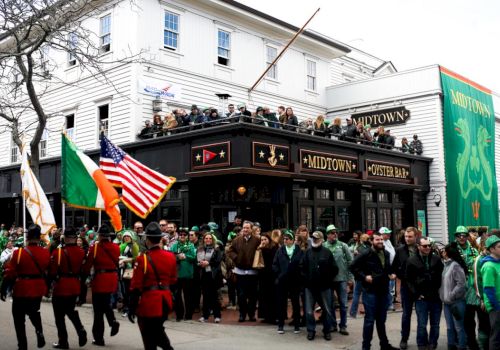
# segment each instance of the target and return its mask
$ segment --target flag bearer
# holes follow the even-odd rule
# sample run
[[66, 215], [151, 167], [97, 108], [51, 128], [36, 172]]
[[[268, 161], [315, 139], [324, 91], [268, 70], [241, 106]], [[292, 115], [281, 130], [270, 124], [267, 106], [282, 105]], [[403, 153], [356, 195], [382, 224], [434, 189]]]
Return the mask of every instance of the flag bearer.
[[105, 346], [104, 337], [104, 317], [105, 315], [111, 330], [110, 336], [114, 336], [118, 333], [120, 324], [116, 321], [111, 304], [111, 295], [117, 291], [118, 283], [118, 276], [119, 246], [112, 243], [110, 237], [110, 228], [106, 225], [102, 225], [98, 231], [99, 236], [98, 241], [90, 247], [87, 256], [86, 262], [83, 269], [85, 275], [89, 274], [92, 267], [94, 267], [94, 277], [91, 284], [92, 294], [92, 301], [94, 313], [94, 320], [92, 330], [94, 339], [92, 343], [98, 346]]
[[51, 257], [49, 272], [50, 279], [54, 281], [52, 297], [52, 301], [56, 327], [58, 332], [58, 342], [53, 344], [53, 347], [57, 349], [69, 349], [68, 335], [65, 322], [66, 314], [74, 326], [79, 338], [79, 346], [82, 347], [87, 343], [87, 335], [78, 313], [75, 308], [77, 298], [80, 294], [80, 282], [82, 265], [85, 257], [85, 253], [83, 249], [76, 244], [78, 232], [74, 227], [69, 227], [64, 230], [64, 247], [60, 247], [54, 250]]
[[137, 313], [139, 327], [141, 334], [145, 350], [157, 349], [157, 347], [168, 350], [173, 350], [168, 337], [163, 326], [168, 314], [172, 309], [172, 294], [169, 287], [177, 282], [177, 276], [176, 259], [173, 253], [163, 250], [160, 246], [162, 235], [160, 227], [157, 222], [152, 222], [146, 228], [146, 244], [148, 251], [139, 256], [136, 260], [136, 264], [131, 284], [131, 293], [128, 318], [133, 324]]
[[27, 246], [14, 251], [13, 255], [5, 270], [4, 280], [1, 291], [1, 299], [5, 302], [6, 292], [8, 283], [14, 283], [12, 311], [18, 343], [18, 349], [23, 350], [27, 350], [27, 342], [25, 324], [25, 315], [29, 317], [35, 329], [38, 349], [44, 347], [45, 343], [40, 313], [40, 306], [42, 297], [47, 294], [46, 274], [50, 259], [49, 251], [45, 248], [39, 246], [41, 230], [40, 226], [33, 224], [29, 228], [27, 234]]

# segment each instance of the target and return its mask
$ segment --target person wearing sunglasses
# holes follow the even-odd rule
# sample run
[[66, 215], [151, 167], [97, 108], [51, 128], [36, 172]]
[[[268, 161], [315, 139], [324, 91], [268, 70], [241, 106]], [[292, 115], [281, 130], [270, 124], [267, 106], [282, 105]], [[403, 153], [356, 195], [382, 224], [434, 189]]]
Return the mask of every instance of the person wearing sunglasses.
[[[443, 269], [443, 264], [440, 257], [432, 253], [432, 244], [429, 238], [425, 237], [421, 237], [417, 239], [417, 245], [418, 253], [408, 259], [406, 266], [407, 285], [412, 297], [415, 301], [415, 308], [417, 316], [417, 343], [418, 349], [433, 349], [437, 348], [440, 329], [440, 320], [442, 309], [442, 303], [439, 296], [439, 289], [441, 285], [441, 277]], [[430, 321], [430, 332], [427, 331], [427, 325]]]
[[475, 314], [477, 314], [479, 318], [481, 301], [477, 296], [474, 286], [474, 277], [473, 273], [475, 260], [479, 254], [478, 250], [471, 245], [469, 241], [469, 230], [463, 226], [458, 226], [455, 231], [455, 240], [458, 245], [458, 250], [462, 258], [465, 262], [468, 270], [467, 279], [466, 306], [465, 314], [471, 316], [465, 318], [464, 323], [465, 330], [467, 337], [467, 346], [472, 350], [479, 350], [479, 346], [477, 342]]

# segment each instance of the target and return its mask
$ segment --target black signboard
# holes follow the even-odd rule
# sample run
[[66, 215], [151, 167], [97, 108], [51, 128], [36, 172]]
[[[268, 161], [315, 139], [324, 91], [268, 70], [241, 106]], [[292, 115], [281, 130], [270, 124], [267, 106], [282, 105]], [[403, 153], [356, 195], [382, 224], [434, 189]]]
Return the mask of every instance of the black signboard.
[[399, 107], [388, 109], [369, 111], [355, 114], [351, 115], [351, 120], [352, 118], [354, 124], [360, 122], [364, 125], [368, 124], [372, 127], [385, 126], [403, 124], [410, 118], [410, 111], [403, 106]]
[[331, 174], [349, 176], [358, 176], [358, 159], [355, 157], [326, 153], [302, 149], [300, 149], [300, 155], [301, 163], [300, 172], [313, 172], [327, 174]]
[[289, 170], [290, 166], [289, 148], [288, 146], [257, 142], [252, 142], [252, 165], [255, 167], [259, 167], [275, 169], [282, 169]]
[[383, 162], [370, 160], [366, 160], [366, 167], [367, 177], [370, 178], [384, 179], [392, 181], [395, 180], [405, 181], [406, 182], [411, 180], [410, 166], [406, 165], [399, 164], [395, 164]]
[[207, 168], [220, 167], [225, 167], [230, 166], [231, 159], [230, 148], [230, 142], [223, 142], [221, 143], [210, 144], [199, 146], [195, 146], [191, 148], [191, 168], [194, 170], [198, 170]]

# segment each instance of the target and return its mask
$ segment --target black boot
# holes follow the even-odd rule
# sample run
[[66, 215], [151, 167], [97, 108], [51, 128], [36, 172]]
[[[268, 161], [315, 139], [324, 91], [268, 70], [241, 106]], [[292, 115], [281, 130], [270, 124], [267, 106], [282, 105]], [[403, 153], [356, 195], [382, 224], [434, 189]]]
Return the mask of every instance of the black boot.
[[43, 348], [45, 345], [46, 344], [44, 336], [42, 331], [37, 331], [36, 333], [37, 343], [37, 347], [39, 348]]
[[69, 344], [64, 342], [59, 341], [58, 343], [54, 343], [53, 346], [53, 348], [58, 349], [69, 349]]
[[82, 347], [86, 345], [87, 341], [87, 334], [84, 328], [83, 328], [78, 332], [79, 342], [79, 346]]

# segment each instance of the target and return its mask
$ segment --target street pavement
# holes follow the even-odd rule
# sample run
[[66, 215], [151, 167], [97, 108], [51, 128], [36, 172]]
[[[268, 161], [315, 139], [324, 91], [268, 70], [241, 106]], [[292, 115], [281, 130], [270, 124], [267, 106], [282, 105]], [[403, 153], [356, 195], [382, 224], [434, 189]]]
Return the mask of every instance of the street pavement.
[[[362, 315], [355, 319], [348, 318], [348, 326], [349, 336], [343, 336], [334, 332], [332, 341], [325, 341], [321, 335], [321, 325], [317, 325], [317, 335], [314, 341], [307, 341], [305, 327], [300, 334], [293, 334], [293, 327], [285, 327], [285, 334], [281, 335], [277, 334], [275, 326], [259, 323], [251, 323], [247, 322], [240, 324], [234, 321], [224, 324], [224, 317], [234, 319], [237, 311], [225, 310], [222, 315], [222, 323], [214, 324], [212, 318], [206, 323], [200, 323], [196, 321], [166, 321], [167, 333], [175, 350], [186, 350], [190, 349], [203, 350], [231, 350], [235, 349], [250, 350], [263, 349], [290, 350], [310, 348], [319, 349], [349, 349], [356, 350], [361, 349], [363, 319]], [[106, 328], [105, 335], [106, 348], [113, 349], [142, 349], [142, 342], [137, 324], [132, 324], [117, 312], [116, 316], [121, 325], [119, 334], [113, 337], [109, 337], [109, 328]], [[8, 298], [7, 302], [0, 302], [0, 350], [17, 350], [17, 343], [12, 319], [11, 310], [12, 304]], [[57, 341], [57, 334], [51, 304], [43, 301], [41, 309], [45, 337], [47, 342], [45, 349], [50, 349], [52, 343]], [[386, 324], [389, 340], [393, 346], [399, 346], [401, 312], [388, 312], [388, 319]], [[99, 349], [90, 343], [91, 339], [92, 311], [91, 306], [87, 304], [77, 309], [89, 335], [89, 343], [83, 349]], [[446, 350], [446, 325], [442, 315], [438, 350]], [[29, 320], [26, 321], [29, 349], [36, 349], [35, 332]], [[67, 324], [70, 340], [70, 348], [78, 349], [76, 333], [68, 319]], [[409, 342], [409, 349], [417, 349], [415, 339], [417, 323], [413, 312], [412, 331]], [[372, 344], [372, 349], [379, 349], [377, 336], [375, 329]]]

